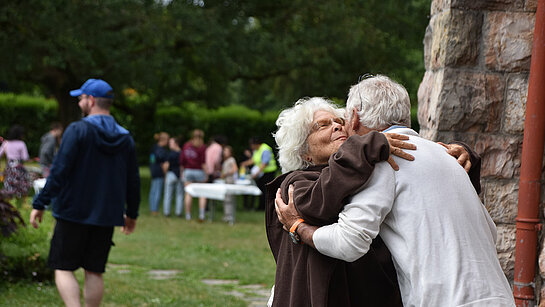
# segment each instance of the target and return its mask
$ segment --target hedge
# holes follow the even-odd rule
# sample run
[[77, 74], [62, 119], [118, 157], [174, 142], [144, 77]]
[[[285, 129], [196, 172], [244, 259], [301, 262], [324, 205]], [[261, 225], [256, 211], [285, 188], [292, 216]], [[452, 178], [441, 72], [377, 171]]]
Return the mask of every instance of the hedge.
[[[155, 109], [147, 103], [135, 100], [131, 114], [124, 113], [114, 107], [112, 113], [118, 122], [131, 131], [136, 143], [139, 163], [143, 165], [147, 164], [149, 151], [154, 142], [153, 134], [163, 130], [173, 136], [180, 136], [185, 142], [189, 139], [191, 131], [196, 128], [202, 129], [205, 133], [205, 139], [208, 140], [215, 135], [223, 135], [227, 137], [229, 144], [233, 147], [235, 156], [239, 161], [244, 149], [248, 147], [248, 139], [253, 136], [259, 137], [266, 143], [274, 148], [275, 144], [272, 134], [276, 129], [275, 121], [280, 111], [260, 112], [241, 105], [232, 105], [215, 109], [208, 109], [194, 102], [186, 102], [180, 105], [164, 106]], [[55, 100], [25, 95], [0, 94], [0, 135], [5, 136], [10, 126], [16, 123], [22, 125], [26, 130], [25, 140], [31, 157], [36, 157], [39, 151], [40, 137], [49, 130], [49, 124], [56, 120], [57, 104]], [[418, 131], [417, 113], [415, 106], [412, 111], [412, 128]], [[146, 99], [140, 96], [139, 100]]]
[[[252, 136], [261, 137], [265, 142], [274, 147], [272, 132], [276, 129], [275, 122], [278, 112], [267, 112], [263, 113], [238, 105], [234, 105], [212, 110], [193, 102], [187, 102], [179, 106], [171, 106], [159, 107], [155, 110], [151, 110], [149, 104], [136, 102], [132, 114], [124, 113], [114, 107], [111, 112], [118, 122], [131, 131], [136, 142], [139, 164], [147, 164], [149, 151], [154, 141], [153, 134], [162, 130], [173, 136], [180, 136], [185, 142], [189, 139], [191, 131], [196, 128], [203, 129], [206, 141], [214, 135], [223, 135], [227, 137], [229, 144], [234, 147], [235, 155], [239, 155], [248, 145], [248, 139]], [[14, 124], [18, 124], [24, 127], [26, 132], [24, 139], [31, 157], [38, 157], [41, 136], [49, 130], [50, 123], [57, 120], [57, 110], [58, 106], [55, 100], [25, 95], [5, 94], [0, 94], [0, 135], [5, 137], [10, 127]]]
[[26, 95], [17, 95], [9, 93], [0, 93], [0, 136], [6, 136], [11, 126], [15, 124], [21, 125], [25, 130], [25, 134], [24, 139], [31, 157], [38, 156], [41, 136], [50, 130], [50, 122], [57, 121], [57, 111], [58, 105], [56, 101], [52, 99], [46, 99], [42, 97], [38, 97]]

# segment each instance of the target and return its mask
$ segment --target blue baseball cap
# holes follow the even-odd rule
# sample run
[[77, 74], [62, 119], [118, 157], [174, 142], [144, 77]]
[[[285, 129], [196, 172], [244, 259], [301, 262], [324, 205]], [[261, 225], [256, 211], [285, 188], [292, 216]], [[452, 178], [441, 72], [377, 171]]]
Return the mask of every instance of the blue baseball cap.
[[113, 88], [109, 84], [103, 80], [99, 79], [89, 79], [80, 87], [82, 88], [70, 91], [70, 95], [74, 97], [80, 96], [80, 95], [84, 94], [95, 97], [108, 98], [114, 99]]

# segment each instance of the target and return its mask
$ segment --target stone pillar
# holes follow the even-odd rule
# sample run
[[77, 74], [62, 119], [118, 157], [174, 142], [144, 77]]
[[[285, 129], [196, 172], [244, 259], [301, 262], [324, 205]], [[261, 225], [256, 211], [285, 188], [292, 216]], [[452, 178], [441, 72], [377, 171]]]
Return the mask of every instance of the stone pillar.
[[[432, 0], [430, 21], [424, 39], [424, 51], [426, 72], [418, 92], [418, 117], [421, 135], [432, 140], [447, 142], [461, 140], [471, 145], [482, 157], [482, 181], [483, 191], [480, 196], [495, 222], [498, 230], [497, 249], [500, 262], [508, 279], [513, 283], [515, 240], [515, 218], [517, 213], [518, 187], [525, 112], [535, 16], [537, 0]], [[541, 277], [545, 277], [545, 255], [540, 247], [540, 276], [536, 276], [536, 298], [540, 291], [545, 298], [545, 289], [541, 289]]]

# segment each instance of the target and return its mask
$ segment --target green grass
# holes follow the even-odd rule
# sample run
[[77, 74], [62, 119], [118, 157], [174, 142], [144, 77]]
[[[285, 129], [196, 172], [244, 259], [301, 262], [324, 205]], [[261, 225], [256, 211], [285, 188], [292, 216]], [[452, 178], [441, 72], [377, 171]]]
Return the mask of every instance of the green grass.
[[[247, 306], [246, 301], [224, 293], [239, 287], [234, 285], [210, 286], [203, 283], [201, 279], [219, 279], [238, 280], [241, 285], [252, 284], [260, 284], [268, 288], [273, 285], [275, 264], [266, 239], [263, 212], [252, 212], [241, 210], [240, 204], [237, 213], [237, 222], [233, 227], [220, 221], [222, 216], [222, 209], [220, 205], [216, 208], [215, 219], [201, 224], [194, 221], [188, 221], [178, 218], [152, 217], [149, 213], [147, 198], [149, 187], [149, 171], [142, 167], [142, 201], [135, 233], [125, 236], [117, 228], [114, 237], [114, 246], [110, 254], [107, 271], [104, 275], [105, 287], [103, 306]], [[62, 302], [53, 282], [45, 282], [31, 281], [30, 276], [28, 280], [14, 283], [0, 282], [0, 306], [61, 306]], [[36, 253], [47, 253], [54, 222], [50, 212], [46, 212], [44, 222], [39, 230], [28, 227], [15, 236], [31, 242], [31, 248], [36, 248]], [[176, 270], [177, 274], [172, 279], [160, 280], [153, 279], [149, 273], [152, 270]], [[83, 271], [79, 270], [75, 273], [81, 284], [83, 280]], [[0, 253], [8, 246], [5, 241], [0, 241]], [[42, 238], [41, 242], [27, 238], [33, 234]], [[27, 221], [29, 208], [24, 208], [22, 214]]]

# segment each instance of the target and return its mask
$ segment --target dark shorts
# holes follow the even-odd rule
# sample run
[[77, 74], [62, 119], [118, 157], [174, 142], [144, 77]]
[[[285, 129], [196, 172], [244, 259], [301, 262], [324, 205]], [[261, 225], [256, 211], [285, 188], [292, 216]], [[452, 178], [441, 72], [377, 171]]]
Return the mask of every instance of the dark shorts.
[[110, 249], [113, 244], [112, 240], [114, 227], [102, 227], [98, 226], [81, 224], [59, 219], [57, 219], [54, 233], [51, 244], [48, 262], [49, 267], [53, 269], [73, 271], [81, 267], [88, 271], [99, 273], [104, 273], [106, 264]]

